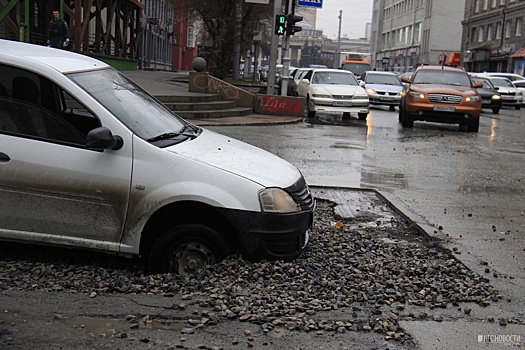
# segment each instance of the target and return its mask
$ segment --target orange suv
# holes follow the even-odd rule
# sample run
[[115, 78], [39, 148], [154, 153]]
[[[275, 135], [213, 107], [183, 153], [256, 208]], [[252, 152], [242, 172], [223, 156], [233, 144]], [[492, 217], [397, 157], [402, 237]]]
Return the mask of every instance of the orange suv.
[[476, 89], [480, 84], [474, 83], [463, 69], [454, 67], [442, 66], [420, 66], [410, 78], [402, 78], [403, 82], [407, 83], [402, 93], [399, 112], [399, 119], [403, 127], [411, 128], [416, 120], [445, 123], [458, 124], [462, 127], [466, 127], [467, 131], [478, 132], [482, 101]]

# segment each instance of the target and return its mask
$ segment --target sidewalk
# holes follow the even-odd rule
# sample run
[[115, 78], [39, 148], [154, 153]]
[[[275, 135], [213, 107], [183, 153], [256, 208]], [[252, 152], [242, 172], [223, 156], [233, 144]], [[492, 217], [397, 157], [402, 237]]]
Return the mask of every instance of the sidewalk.
[[[190, 76], [187, 71], [178, 72], [143, 70], [136, 71], [122, 71], [120, 72], [138, 84], [144, 89], [154, 96], [189, 96], [200, 95], [202, 94], [188, 91], [188, 83], [182, 81]], [[199, 119], [192, 119], [188, 121], [200, 126], [213, 126], [228, 125], [232, 126], [249, 125], [257, 125], [284, 124], [301, 122], [303, 118], [298, 117], [256, 114], [255, 113], [245, 116]]]

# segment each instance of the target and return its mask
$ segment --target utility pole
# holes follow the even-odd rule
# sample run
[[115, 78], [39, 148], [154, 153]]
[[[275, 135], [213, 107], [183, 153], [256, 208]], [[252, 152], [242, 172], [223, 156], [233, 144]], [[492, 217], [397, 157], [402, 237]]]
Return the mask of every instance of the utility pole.
[[[267, 95], [274, 95], [275, 81], [276, 68], [277, 60], [278, 36], [272, 32], [271, 46], [270, 51], [270, 58], [268, 75], [267, 80]], [[276, 22], [276, 18], [280, 13], [282, 9], [282, 0], [274, 0], [274, 13], [273, 18]], [[274, 29], [276, 23], [274, 21]]]
[[[282, 54], [283, 68], [281, 78], [281, 96], [287, 96], [288, 85], [289, 73], [289, 68], [291, 59], [289, 56], [289, 51], [290, 43], [291, 39], [288, 33], [284, 36], [284, 40]], [[294, 13], [294, 6], [295, 0], [287, 0], [286, 5], [286, 15], [291, 14], [289, 13]], [[287, 26], [293, 26], [293, 23], [289, 23], [287, 22]]]
[[341, 56], [341, 35], [342, 15], [342, 10], [340, 10], [339, 19], [338, 38], [338, 40], [336, 52], [336, 56], [334, 59], [334, 67], [332, 67], [337, 69], [341, 67], [341, 60], [340, 62]]
[[239, 80], [240, 78], [239, 68], [240, 56], [240, 45], [241, 37], [240, 39], [241, 28], [242, 6], [242, 0], [236, 0], [235, 9], [235, 21], [234, 42], [235, 42], [233, 58], [232, 75], [233, 80]]

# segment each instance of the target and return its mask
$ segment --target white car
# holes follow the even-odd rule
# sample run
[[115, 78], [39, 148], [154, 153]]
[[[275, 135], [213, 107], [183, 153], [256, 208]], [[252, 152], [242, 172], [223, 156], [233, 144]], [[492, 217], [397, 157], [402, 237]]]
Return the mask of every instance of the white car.
[[302, 175], [296, 167], [266, 151], [194, 125], [178, 117], [152, 96], [107, 64], [87, 56], [63, 50], [5, 40], [0, 40], [0, 179], [0, 240], [90, 249], [120, 254], [141, 256], [150, 272], [191, 273], [237, 252], [249, 260], [271, 259], [289, 260], [298, 256], [307, 243], [313, 216], [314, 201]]
[[522, 91], [522, 95], [525, 95], [525, 79], [521, 80], [517, 80], [513, 81], [513, 83], [516, 87], [517, 88], [521, 91]]
[[485, 75], [490, 76], [501, 77], [506, 78], [513, 82], [517, 80], [524, 80], [525, 78], [525, 77], [522, 76], [518, 74], [513, 73], [493, 72], [486, 72], [482, 74]]
[[336, 69], [313, 69], [308, 72], [298, 84], [297, 89], [298, 96], [306, 98], [306, 113], [308, 117], [313, 118], [317, 112], [335, 112], [342, 113], [344, 118], [349, 118], [351, 113], [357, 113], [360, 120], [365, 120], [369, 112], [369, 100], [368, 95], [364, 89], [358, 83], [354, 75], [348, 71]]
[[389, 106], [390, 111], [394, 111], [396, 106], [399, 106], [401, 98], [401, 92], [404, 87], [399, 77], [394, 72], [374, 71], [368, 71], [363, 74], [363, 81], [359, 84], [365, 88], [369, 98], [371, 105], [384, 105]]
[[495, 76], [487, 74], [479, 74], [479, 76], [485, 77], [489, 79], [501, 95], [502, 102], [502, 106], [513, 107], [517, 110], [520, 110], [523, 102], [523, 95], [522, 91], [515, 86], [509, 79], [502, 77]]

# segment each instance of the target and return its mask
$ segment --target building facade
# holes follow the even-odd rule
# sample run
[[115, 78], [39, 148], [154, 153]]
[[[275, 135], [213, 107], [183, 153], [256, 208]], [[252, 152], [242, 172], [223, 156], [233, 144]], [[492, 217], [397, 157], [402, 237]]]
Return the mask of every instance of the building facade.
[[372, 18], [371, 43], [371, 53], [372, 67], [378, 70], [390, 70], [398, 72], [405, 72], [414, 70], [419, 64], [437, 64], [445, 55], [458, 54], [461, 50], [461, 36], [462, 26], [461, 22], [464, 18], [465, 0], [374, 0]]
[[525, 34], [523, 30], [523, 23], [525, 16], [525, 0], [467, 0], [465, 6], [465, 18], [463, 22], [462, 48], [463, 56], [463, 64], [468, 71], [477, 72], [489, 71], [500, 72], [513, 72], [524, 75], [524, 50], [519, 51], [525, 44]]

